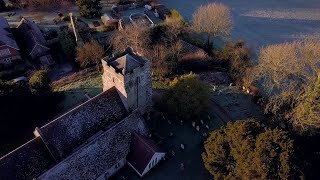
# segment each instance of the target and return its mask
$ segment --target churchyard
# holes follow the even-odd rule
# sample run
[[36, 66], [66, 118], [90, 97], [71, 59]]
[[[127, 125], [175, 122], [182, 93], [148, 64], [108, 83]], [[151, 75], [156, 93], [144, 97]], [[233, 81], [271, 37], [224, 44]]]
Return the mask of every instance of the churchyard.
[[[207, 137], [213, 130], [217, 130], [226, 125], [227, 121], [226, 117], [220, 117], [221, 112], [217, 112], [216, 108], [210, 106], [210, 109], [208, 117], [203, 119], [203, 125], [201, 121], [195, 121], [194, 127], [192, 122], [176, 123], [178, 122], [174, 120], [171, 121], [163, 116], [161, 112], [153, 112], [147, 122], [151, 132], [156, 136], [159, 143], [167, 150], [168, 154], [165, 160], [155, 167], [153, 171], [146, 175], [143, 179], [149, 180], [178, 179], [192, 180], [195, 179], [212, 179], [212, 177], [204, 167], [201, 155], [203, 151], [203, 144]], [[261, 112], [257, 105], [252, 102], [249, 96], [234, 86], [222, 85], [220, 86], [216, 86], [216, 90], [211, 92], [211, 100], [215, 101], [217, 105], [221, 107], [224, 112], [221, 113], [227, 113], [228, 117], [233, 121], [259, 116]], [[117, 180], [127, 179], [132, 180], [137, 180], [141, 178], [128, 166], [121, 171], [113, 178]], [[199, 126], [199, 131], [197, 130], [197, 126]]]

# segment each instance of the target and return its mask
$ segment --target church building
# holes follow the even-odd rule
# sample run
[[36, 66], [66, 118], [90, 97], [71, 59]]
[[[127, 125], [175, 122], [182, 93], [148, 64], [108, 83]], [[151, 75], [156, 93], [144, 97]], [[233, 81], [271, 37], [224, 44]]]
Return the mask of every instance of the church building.
[[103, 81], [103, 92], [43, 126], [35, 129], [33, 139], [1, 158], [0, 159], [0, 179], [37, 179], [41, 180], [76, 179], [107, 179], [111, 177], [119, 170], [126, 165], [130, 167], [142, 177], [160, 161], [165, 157], [165, 151], [159, 147], [155, 142], [148, 138], [148, 129], [142, 114], [149, 112], [152, 105], [152, 90], [150, 68], [150, 62], [136, 53], [130, 47], [123, 52], [112, 57], [102, 59], [102, 63], [104, 70], [102, 77]]

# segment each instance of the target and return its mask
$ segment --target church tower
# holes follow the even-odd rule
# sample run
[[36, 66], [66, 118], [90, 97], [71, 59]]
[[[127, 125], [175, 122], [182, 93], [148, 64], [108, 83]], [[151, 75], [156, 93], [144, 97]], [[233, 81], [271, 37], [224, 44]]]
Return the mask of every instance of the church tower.
[[152, 105], [152, 84], [150, 66], [150, 62], [146, 59], [133, 51], [131, 48], [127, 48], [125, 51], [115, 55], [112, 57], [102, 59], [103, 70], [104, 70], [102, 77], [103, 83], [103, 90], [105, 91], [115, 86], [126, 108], [129, 112], [138, 109], [142, 114], [148, 112]]

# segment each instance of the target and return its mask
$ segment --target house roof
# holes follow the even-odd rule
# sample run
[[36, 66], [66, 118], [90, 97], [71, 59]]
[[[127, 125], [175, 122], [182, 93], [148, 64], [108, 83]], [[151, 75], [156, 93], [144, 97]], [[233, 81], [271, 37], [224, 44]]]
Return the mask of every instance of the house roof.
[[134, 111], [134, 112], [124, 119], [107, 130], [103, 132], [97, 136], [91, 141], [58, 164], [37, 178], [40, 179], [52, 180], [59, 179], [96, 179], [121, 160], [124, 159], [129, 152], [130, 146], [130, 138], [131, 132], [135, 131], [145, 135], [147, 134], [147, 129], [145, 123], [143, 119], [138, 111]]
[[0, 179], [20, 180], [25, 179], [32, 179], [36, 176], [40, 175], [46, 170], [50, 168], [55, 162], [54, 160], [41, 140], [40, 137], [37, 137], [28, 142], [23, 145], [0, 159]]
[[9, 25], [7, 21], [4, 17], [0, 16], [0, 46], [5, 45], [11, 46], [11, 47], [16, 49], [19, 50], [19, 48], [14, 37], [12, 33]]
[[31, 53], [34, 48], [37, 44], [47, 48], [47, 43], [43, 35], [43, 34], [37, 25], [29, 20], [25, 18], [22, 18], [17, 28], [18, 35], [21, 40], [21, 45], [23, 46], [25, 51], [29, 54]]
[[131, 141], [130, 152], [127, 157], [128, 162], [141, 174], [143, 173], [143, 172], [146, 168], [151, 160], [153, 156], [156, 152], [164, 152], [164, 150], [162, 149], [150, 139], [142, 135], [137, 132], [133, 132], [131, 137]]
[[124, 51], [124, 52], [117, 54], [113, 57], [109, 58], [106, 58], [106, 60], [108, 65], [113, 67], [117, 72], [119, 72], [124, 75], [130, 73], [135, 69], [138, 67], [142, 66], [147, 62], [142, 57], [135, 53], [133, 51], [131, 48], [129, 48]]
[[91, 137], [98, 132], [111, 124], [120, 120], [126, 117], [128, 113], [125, 108], [115, 87], [114, 87], [98, 95], [90, 100], [68, 112], [42, 127], [40, 129], [42, 136], [48, 143], [53, 154], [59, 159], [64, 157], [73, 151], [77, 147], [84, 143]]

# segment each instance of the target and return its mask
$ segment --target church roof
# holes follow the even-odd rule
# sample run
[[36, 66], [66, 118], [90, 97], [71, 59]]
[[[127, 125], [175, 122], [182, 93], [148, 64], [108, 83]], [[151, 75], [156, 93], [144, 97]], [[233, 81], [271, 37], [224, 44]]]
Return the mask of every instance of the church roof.
[[156, 152], [164, 152], [164, 150], [160, 148], [157, 144], [150, 139], [136, 132], [133, 132], [131, 137], [131, 141], [130, 152], [128, 155], [127, 159], [130, 164], [141, 174], [142, 174], [151, 160], [153, 156]]
[[123, 52], [118, 54], [111, 58], [107, 58], [107, 60], [106, 60], [109, 66], [111, 66], [118, 72], [119, 72], [124, 75], [129, 73], [133, 72], [133, 70], [139, 67], [144, 65], [147, 62], [142, 57], [135, 53], [133, 51], [130, 47]]
[[73, 151], [77, 147], [85, 142], [91, 137], [99, 131], [105, 128], [111, 124], [117, 122], [127, 116], [127, 112], [125, 108], [115, 87], [113, 87], [70, 111], [58, 118], [40, 128], [41, 133], [45, 139], [49, 144], [51, 149], [58, 159], [64, 157]]
[[59, 179], [96, 179], [103, 174], [114, 165], [121, 160], [124, 159], [129, 152], [130, 148], [130, 139], [131, 132], [135, 131], [144, 135], [148, 134], [147, 133], [147, 129], [144, 121], [142, 117], [138, 111], [134, 111], [134, 112], [124, 119], [107, 130], [103, 132], [98, 135], [94, 136], [95, 138], [91, 141], [78, 150], [58, 164], [37, 178], [40, 179], [52, 180]]
[[46, 146], [45, 146], [40, 138], [41, 137], [37, 137], [28, 142], [23, 145], [0, 159], [0, 179], [16, 180], [29, 179], [33, 179], [34, 177], [39, 175], [52, 166], [55, 162], [53, 158], [47, 150]]
[[43, 34], [37, 25], [33, 22], [25, 18], [22, 18], [18, 26], [17, 25], [19, 39], [22, 39], [19, 41], [21, 44], [21, 45], [26, 52], [26, 53], [30, 54], [36, 45], [38, 44], [48, 49], [45, 50], [49, 50], [49, 48], [47, 48], [47, 43], [45, 39]]
[[[0, 179], [20, 180], [21, 179], [32, 179], [40, 175], [50, 168], [58, 161], [65, 158], [80, 149], [87, 143], [92, 141], [99, 142], [92, 139], [97, 135], [97, 134], [111, 128], [117, 123], [128, 116], [128, 114], [117, 92], [116, 88], [111, 88], [70, 111], [47, 124], [39, 129], [40, 135], [0, 159]], [[144, 132], [140, 121], [133, 119], [132, 122], [126, 122], [126, 125], [140, 132]], [[118, 136], [122, 137], [123, 130], [115, 132], [116, 133], [120, 133]], [[114, 153], [115, 149], [109, 148], [110, 154]], [[112, 142], [114, 144], [116, 140], [109, 139], [108, 141]]]

